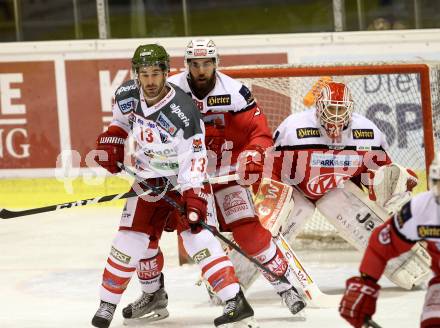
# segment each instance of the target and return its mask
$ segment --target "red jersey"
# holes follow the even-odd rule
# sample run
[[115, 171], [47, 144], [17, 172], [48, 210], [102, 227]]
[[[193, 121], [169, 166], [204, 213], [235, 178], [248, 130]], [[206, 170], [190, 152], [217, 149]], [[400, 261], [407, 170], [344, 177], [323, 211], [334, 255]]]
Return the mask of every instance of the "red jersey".
[[312, 109], [289, 116], [283, 121], [274, 134], [275, 146], [275, 158], [274, 170], [284, 183], [297, 186], [309, 199], [317, 200], [330, 190], [337, 187], [341, 187], [346, 180], [350, 179], [358, 185], [362, 182], [366, 184], [368, 180], [367, 174], [363, 175], [369, 169], [377, 169], [377, 167], [391, 163], [391, 159], [386, 152], [387, 144], [384, 135], [373, 122], [358, 114], [354, 113], [350, 125], [343, 131], [341, 141], [337, 143], [333, 143], [320, 126], [316, 118], [316, 112]]
[[430, 191], [416, 195], [410, 202], [403, 206], [401, 210], [386, 222], [373, 230], [368, 246], [360, 266], [360, 272], [364, 273], [378, 280], [383, 272], [388, 261], [411, 249], [415, 242], [423, 240], [427, 242], [427, 250], [432, 259], [431, 267], [435, 275], [438, 276], [440, 272], [440, 252], [439, 248], [440, 228], [440, 205], [436, 203], [434, 194]]
[[198, 99], [192, 92], [188, 82], [188, 72], [184, 72], [171, 76], [168, 81], [177, 85], [190, 95], [202, 114], [202, 118], [205, 124], [206, 132], [206, 143], [211, 169], [215, 167], [228, 170], [230, 166], [234, 166], [240, 153], [251, 145], [260, 145], [263, 149], [273, 145], [272, 139], [265, 115], [264, 115], [254, 99], [250, 90], [240, 82], [216, 70], [215, 75], [216, 80], [215, 87], [202, 99]]

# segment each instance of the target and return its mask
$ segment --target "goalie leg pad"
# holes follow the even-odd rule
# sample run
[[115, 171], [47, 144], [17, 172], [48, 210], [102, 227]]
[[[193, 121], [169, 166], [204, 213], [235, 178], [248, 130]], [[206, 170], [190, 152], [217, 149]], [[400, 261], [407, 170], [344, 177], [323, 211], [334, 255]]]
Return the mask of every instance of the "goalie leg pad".
[[[324, 216], [337, 230], [342, 237], [359, 251], [364, 251], [367, 247], [369, 238], [373, 229], [384, 222], [388, 217], [387, 212], [369, 199], [367, 195], [363, 192], [355, 185], [351, 181], [347, 181], [342, 189], [335, 189], [323, 196], [317, 203], [317, 208]], [[428, 276], [430, 271], [429, 267], [430, 257], [426, 250], [422, 247], [414, 246], [415, 249], [392, 260], [388, 263], [385, 275], [397, 285], [403, 288], [410, 289], [415, 285], [419, 284], [425, 280]], [[335, 208], [334, 204], [340, 205]]]
[[293, 242], [296, 237], [307, 222], [309, 220], [311, 220], [315, 212], [315, 205], [309, 200], [299, 191], [295, 187], [292, 190], [292, 207], [288, 218], [282, 227], [282, 234], [289, 244], [293, 244]]

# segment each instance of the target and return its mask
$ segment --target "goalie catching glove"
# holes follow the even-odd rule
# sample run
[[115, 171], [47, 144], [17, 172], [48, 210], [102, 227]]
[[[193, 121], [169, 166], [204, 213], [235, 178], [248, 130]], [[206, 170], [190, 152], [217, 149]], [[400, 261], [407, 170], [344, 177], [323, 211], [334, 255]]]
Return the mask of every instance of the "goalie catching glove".
[[371, 278], [362, 274], [361, 277], [353, 277], [347, 280], [346, 285], [346, 290], [340, 303], [339, 312], [341, 316], [351, 324], [354, 328], [362, 328], [367, 320], [370, 319], [375, 312], [376, 308], [376, 302], [379, 294], [380, 286]]
[[183, 192], [182, 198], [185, 208], [185, 218], [188, 223], [192, 233], [199, 233], [202, 229], [200, 222], [206, 220], [207, 212], [207, 198], [208, 196], [205, 190], [206, 188], [200, 189], [189, 189]]
[[[119, 127], [114, 126], [110, 126], [107, 131], [99, 135], [96, 144], [96, 150], [101, 152], [96, 155], [95, 160], [97, 163], [108, 171], [113, 174], [121, 172], [121, 168], [118, 167], [117, 162], [124, 162], [124, 144], [127, 137], [127, 133]], [[106, 152], [107, 156], [104, 156]], [[105, 152], [103, 155], [102, 151]]]
[[368, 188], [370, 200], [375, 201], [377, 205], [381, 206], [387, 210], [389, 214], [397, 212], [403, 205], [411, 199], [411, 192], [418, 183], [418, 177], [416, 173], [410, 169], [405, 168], [397, 164], [393, 163], [391, 164], [382, 166], [375, 170], [368, 170], [369, 178]]

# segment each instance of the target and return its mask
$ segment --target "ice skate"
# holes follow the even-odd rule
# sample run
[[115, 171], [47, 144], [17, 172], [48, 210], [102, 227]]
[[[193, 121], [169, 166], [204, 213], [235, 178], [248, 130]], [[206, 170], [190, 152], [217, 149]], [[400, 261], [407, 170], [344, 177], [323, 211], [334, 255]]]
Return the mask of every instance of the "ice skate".
[[306, 304], [302, 297], [298, 293], [295, 289], [294, 287], [291, 288], [278, 294], [281, 296], [283, 302], [289, 309], [292, 314], [296, 315], [306, 307]]
[[122, 312], [124, 318], [124, 325], [135, 325], [161, 320], [167, 318], [170, 314], [166, 308], [168, 303], [168, 296], [163, 287], [162, 286], [159, 290], [153, 293], [147, 293], [143, 292], [141, 296], [134, 302], [125, 307]]
[[100, 305], [91, 322], [94, 327], [103, 328], [108, 328], [113, 318], [114, 313], [116, 309], [116, 305], [108, 302], [101, 301]]
[[216, 327], [227, 328], [257, 328], [259, 327], [256, 321], [253, 316], [254, 312], [252, 308], [249, 304], [244, 296], [242, 291], [240, 290], [234, 298], [227, 300], [224, 309], [223, 315], [215, 319], [214, 323]]

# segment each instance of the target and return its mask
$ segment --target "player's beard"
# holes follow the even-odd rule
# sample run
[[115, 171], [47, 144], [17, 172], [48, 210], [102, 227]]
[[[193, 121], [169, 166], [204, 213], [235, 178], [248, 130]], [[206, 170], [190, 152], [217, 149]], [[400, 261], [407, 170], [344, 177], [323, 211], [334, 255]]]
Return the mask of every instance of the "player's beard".
[[191, 88], [194, 92], [195, 95], [200, 99], [204, 98], [214, 87], [215, 85], [215, 73], [214, 71], [210, 78], [204, 76], [196, 78], [195, 77], [191, 75]]

